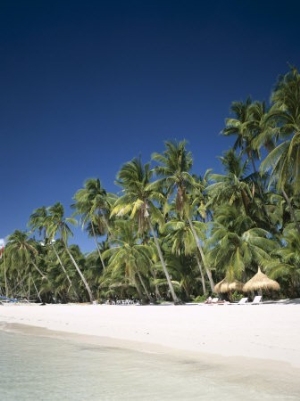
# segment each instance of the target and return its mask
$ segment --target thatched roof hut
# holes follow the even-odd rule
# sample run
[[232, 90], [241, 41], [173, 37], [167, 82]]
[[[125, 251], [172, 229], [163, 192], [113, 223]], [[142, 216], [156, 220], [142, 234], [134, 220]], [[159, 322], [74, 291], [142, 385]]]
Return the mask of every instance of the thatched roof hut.
[[260, 267], [258, 267], [258, 271], [248, 282], [247, 281], [243, 287], [243, 292], [246, 292], [258, 290], [272, 290], [277, 291], [281, 288], [280, 287], [279, 283], [274, 280], [270, 279], [266, 274], [262, 273]]
[[219, 293], [226, 293], [234, 291], [242, 291], [243, 287], [243, 283], [239, 282], [238, 280], [228, 281], [227, 280], [225, 277], [223, 280], [216, 284], [214, 288], [214, 292]]

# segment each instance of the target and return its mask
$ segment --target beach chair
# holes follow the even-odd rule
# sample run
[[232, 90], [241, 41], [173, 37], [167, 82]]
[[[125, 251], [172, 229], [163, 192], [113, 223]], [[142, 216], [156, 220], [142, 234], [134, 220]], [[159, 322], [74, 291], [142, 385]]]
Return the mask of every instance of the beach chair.
[[231, 303], [228, 304], [231, 305], [241, 305], [248, 304], [248, 297], [245, 297], [241, 299], [237, 302]]
[[238, 303], [238, 305], [242, 305], [248, 303], [248, 297], [244, 297], [246, 298], [242, 298]]
[[254, 305], [257, 305], [261, 303], [262, 301], [262, 296], [255, 296], [252, 302], [248, 304]]

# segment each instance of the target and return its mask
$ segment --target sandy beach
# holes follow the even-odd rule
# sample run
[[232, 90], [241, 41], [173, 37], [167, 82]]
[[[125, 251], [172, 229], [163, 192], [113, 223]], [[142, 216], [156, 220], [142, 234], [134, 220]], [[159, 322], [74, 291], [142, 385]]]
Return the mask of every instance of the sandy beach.
[[37, 334], [34, 328], [48, 329], [42, 333], [56, 333], [62, 336], [77, 335], [81, 342], [88, 338], [98, 340], [100, 344], [130, 348], [145, 352], [163, 352], [167, 350], [171, 352], [178, 352], [187, 357], [204, 359], [218, 363], [251, 367], [255, 371], [266, 370], [270, 373], [275, 371], [296, 378], [300, 375], [300, 304], [291, 302], [254, 305], [184, 305], [180, 306], [168, 305], [164, 306], [106, 305], [85, 305], [71, 304], [67, 305], [7, 304], [0, 306], [0, 327], [4, 330], [13, 330], [20, 327], [30, 333]]

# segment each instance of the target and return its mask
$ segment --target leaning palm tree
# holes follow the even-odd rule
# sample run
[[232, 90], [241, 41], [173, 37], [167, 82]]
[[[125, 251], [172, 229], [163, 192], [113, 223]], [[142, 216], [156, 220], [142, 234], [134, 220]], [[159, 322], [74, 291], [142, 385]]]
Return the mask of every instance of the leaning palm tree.
[[80, 215], [81, 217], [82, 228], [90, 232], [94, 238], [99, 256], [103, 269], [105, 269], [105, 265], [100, 250], [97, 240], [97, 236], [106, 234], [109, 229], [108, 220], [110, 212], [110, 205], [106, 190], [102, 186], [100, 180], [91, 178], [85, 181], [84, 188], [78, 190], [74, 196], [75, 203], [71, 207], [75, 209], [75, 215]]
[[166, 149], [162, 154], [156, 153], [152, 154], [152, 159], [158, 163], [154, 170], [158, 178], [151, 186], [157, 191], [164, 191], [168, 197], [172, 197], [175, 193], [175, 209], [183, 221], [186, 220], [188, 223], [201, 257], [202, 262], [209, 279], [212, 289], [214, 285], [213, 279], [209, 268], [206, 262], [205, 254], [199, 236], [196, 231], [192, 217], [193, 211], [191, 197], [188, 193], [192, 194], [194, 189], [199, 190], [199, 182], [189, 173], [192, 167], [193, 161], [191, 153], [186, 150], [186, 142], [185, 140], [178, 143], [176, 142], [165, 142]]
[[29, 238], [27, 233], [19, 230], [15, 230], [8, 238], [7, 247], [8, 252], [9, 250], [9, 256], [12, 261], [25, 266], [32, 265], [42, 278], [46, 279], [46, 275], [39, 268], [36, 262], [36, 259], [38, 255], [38, 250], [37, 252], [35, 241]]
[[[47, 298], [51, 301], [57, 302], [60, 301], [67, 304], [70, 300], [79, 302], [80, 298], [77, 284], [78, 280], [76, 271], [65, 250], [64, 246], [60, 240], [56, 240], [51, 246], [41, 246], [39, 250], [40, 255], [42, 255], [43, 265], [44, 263], [47, 272], [47, 276], [51, 284], [52, 296], [50, 297], [49, 291], [47, 286], [43, 286], [41, 290], [43, 297]], [[61, 263], [63, 264], [65, 271], [61, 268]], [[57, 259], [57, 254], [59, 255], [59, 259]], [[72, 285], [69, 284], [71, 280]]]
[[149, 301], [152, 301], [151, 296], [146, 284], [144, 277], [149, 277], [149, 268], [151, 265], [151, 250], [149, 246], [141, 243], [138, 237], [134, 220], [123, 219], [115, 221], [114, 232], [115, 232], [113, 244], [109, 249], [104, 252], [103, 257], [108, 258], [108, 267], [113, 275], [120, 269], [123, 271], [125, 279], [136, 288], [141, 300], [143, 297], [143, 291]]
[[68, 239], [72, 232], [68, 224], [69, 223], [76, 224], [76, 220], [72, 218], [64, 218], [64, 206], [59, 202], [48, 208], [49, 214], [47, 221], [47, 235], [50, 241], [54, 240], [58, 233], [65, 248], [65, 249], [69, 256], [85, 287], [89, 297], [91, 303], [93, 301], [93, 295], [89, 285], [78, 265], [75, 260], [68, 246]]
[[29, 220], [28, 225], [32, 232], [38, 231], [38, 234], [41, 238], [41, 244], [46, 247], [51, 247], [61, 267], [61, 268], [65, 275], [69, 283], [69, 290], [73, 285], [73, 284], [69, 275], [56, 248], [54, 239], [49, 240], [47, 233], [47, 229], [49, 221], [49, 211], [44, 205], [42, 207], [35, 209], [31, 215]]
[[[31, 270], [32, 266], [38, 274], [41, 279], [47, 280], [46, 273], [42, 272], [37, 263], [38, 253], [34, 239], [30, 239], [27, 233], [19, 230], [15, 230], [8, 238], [7, 246], [5, 250], [6, 254], [6, 260], [13, 270], [16, 270], [17, 276], [23, 275], [28, 277], [29, 280], [34, 281], [34, 274]], [[38, 290], [37, 292], [39, 298], [40, 298]]]
[[124, 216], [129, 214], [131, 218], [137, 219], [138, 225], [138, 232], [141, 234], [149, 229], [154, 240], [159, 257], [170, 291], [172, 298], [175, 303], [179, 302], [172, 283], [157, 236], [157, 234], [152, 221], [158, 221], [162, 222], [162, 217], [159, 209], [155, 206], [154, 201], [163, 201], [163, 195], [150, 187], [150, 181], [152, 174], [149, 163], [143, 165], [140, 159], [135, 158], [131, 161], [124, 164], [118, 173], [116, 183], [123, 188], [123, 194], [116, 202], [112, 210], [111, 216]]
[[[188, 256], [194, 256], [200, 272], [201, 281], [204, 295], [206, 292], [206, 285], [203, 271], [200, 259], [200, 255], [197, 254], [197, 246], [194, 235], [189, 225], [185, 222], [177, 219], [173, 219], [168, 221], [165, 225], [165, 231], [168, 233], [167, 238], [170, 241], [172, 253], [177, 256], [183, 255]], [[194, 222], [194, 230], [198, 232], [197, 237], [201, 236], [202, 232], [202, 226], [196, 227], [202, 222]]]

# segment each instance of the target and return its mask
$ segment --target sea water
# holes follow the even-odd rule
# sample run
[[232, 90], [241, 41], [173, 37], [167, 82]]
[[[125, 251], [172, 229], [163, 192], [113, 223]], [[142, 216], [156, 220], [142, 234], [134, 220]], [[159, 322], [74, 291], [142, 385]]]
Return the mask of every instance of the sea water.
[[120, 401], [134, 401], [203, 400], [207, 401], [218, 399], [236, 401], [258, 400], [262, 401], [273, 400], [288, 401], [299, 400], [300, 394], [297, 390], [282, 386], [274, 387], [274, 383], [265, 383], [257, 377], [247, 375], [236, 377], [233, 372], [225, 372], [212, 365], [198, 361], [152, 352], [141, 352], [109, 347], [104, 347], [92, 344], [52, 337], [28, 335], [0, 330], [0, 401], [51, 401]]

